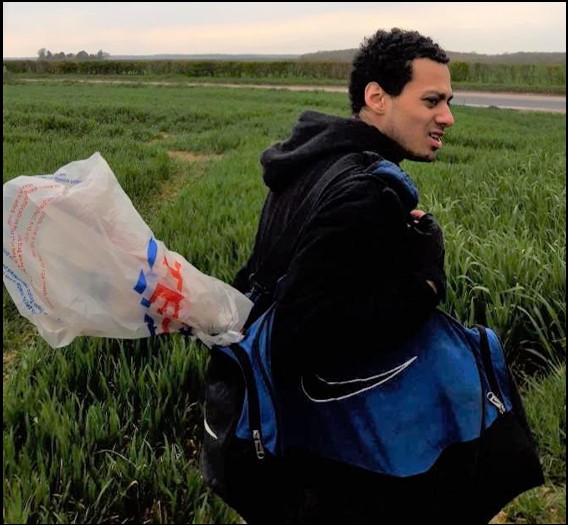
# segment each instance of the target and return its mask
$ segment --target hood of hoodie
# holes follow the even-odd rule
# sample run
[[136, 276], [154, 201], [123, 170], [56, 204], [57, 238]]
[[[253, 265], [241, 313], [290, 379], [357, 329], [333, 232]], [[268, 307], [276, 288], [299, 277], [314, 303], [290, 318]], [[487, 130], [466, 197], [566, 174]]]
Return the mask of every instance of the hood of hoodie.
[[361, 151], [370, 151], [378, 153], [384, 158], [396, 164], [403, 160], [404, 156], [400, 147], [394, 142], [381, 133], [377, 128], [355, 118], [345, 118], [328, 115], [313, 111], [305, 111], [301, 115], [289, 138], [285, 141], [277, 143], [264, 151], [261, 156], [264, 182], [272, 191], [280, 191], [298, 176], [303, 173], [307, 166], [318, 160], [328, 156]]

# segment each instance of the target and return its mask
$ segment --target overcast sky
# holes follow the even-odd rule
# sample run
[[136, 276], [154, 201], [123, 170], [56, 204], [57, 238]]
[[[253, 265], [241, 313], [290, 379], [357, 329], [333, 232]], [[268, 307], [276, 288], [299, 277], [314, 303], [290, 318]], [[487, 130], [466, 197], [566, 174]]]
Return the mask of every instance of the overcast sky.
[[40, 47], [53, 52], [77, 53], [82, 50], [92, 53], [102, 50], [112, 55], [183, 54], [296, 54], [358, 47], [362, 39], [380, 29], [398, 27], [417, 30], [431, 37], [447, 50], [495, 54], [522, 51], [538, 51], [557, 52], [566, 51], [566, 2], [473, 2], [469, 3], [403, 2], [238, 2], [234, 3], [216, 2], [50, 2], [3, 2], [3, 57], [36, 57]]

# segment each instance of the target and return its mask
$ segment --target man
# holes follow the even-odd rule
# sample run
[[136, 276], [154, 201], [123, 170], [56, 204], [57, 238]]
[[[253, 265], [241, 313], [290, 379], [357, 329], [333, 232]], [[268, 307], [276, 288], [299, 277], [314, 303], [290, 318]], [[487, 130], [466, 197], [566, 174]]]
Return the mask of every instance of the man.
[[[234, 285], [246, 294], [252, 287], [251, 279], [314, 184], [335, 162], [351, 153], [360, 153], [360, 164], [330, 184], [295, 241], [294, 254], [275, 296], [276, 307], [271, 341], [275, 381], [284, 383], [315, 367], [334, 369], [351, 360], [364, 359], [368, 352], [377, 352], [416, 330], [445, 296], [444, 245], [441, 230], [432, 216], [416, 209], [419, 193], [409, 177], [397, 165], [404, 159], [433, 162], [442, 146], [443, 135], [455, 123], [449, 105], [452, 95], [447, 55], [436, 43], [416, 32], [397, 29], [379, 32], [364, 41], [353, 62], [349, 91], [353, 118], [341, 118], [308, 111], [302, 114], [289, 139], [266, 150], [261, 157], [265, 182], [269, 188], [251, 258], [237, 276]], [[244, 387], [238, 367], [226, 357], [213, 354], [208, 373], [205, 433], [202, 455], [203, 474], [208, 483], [249, 522], [324, 523], [488, 521], [492, 516], [479, 516], [470, 508], [464, 508], [452, 484], [444, 481], [448, 468], [430, 477], [394, 478], [321, 458], [304, 451], [292, 451], [283, 458], [266, 457], [259, 462], [250, 444], [229, 438], [241, 411]], [[373, 163], [378, 157], [392, 162], [392, 181], [373, 174]]]

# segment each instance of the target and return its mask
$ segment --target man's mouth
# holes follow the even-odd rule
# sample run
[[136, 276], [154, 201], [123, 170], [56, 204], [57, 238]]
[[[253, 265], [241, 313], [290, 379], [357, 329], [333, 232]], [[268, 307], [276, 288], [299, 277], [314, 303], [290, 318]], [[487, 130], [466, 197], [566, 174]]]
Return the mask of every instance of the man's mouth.
[[433, 142], [434, 147], [439, 148], [443, 147], [442, 146], [442, 140], [443, 132], [432, 132], [428, 135]]

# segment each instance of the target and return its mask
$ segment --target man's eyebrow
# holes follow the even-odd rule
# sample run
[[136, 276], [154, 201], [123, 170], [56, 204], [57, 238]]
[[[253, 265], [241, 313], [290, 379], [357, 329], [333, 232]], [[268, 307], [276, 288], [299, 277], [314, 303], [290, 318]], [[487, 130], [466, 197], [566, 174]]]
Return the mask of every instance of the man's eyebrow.
[[440, 100], [446, 100], [447, 98], [448, 104], [454, 97], [453, 93], [448, 95], [446, 93], [434, 91], [427, 91], [424, 96], [431, 95], [435, 95]]

